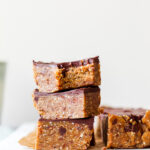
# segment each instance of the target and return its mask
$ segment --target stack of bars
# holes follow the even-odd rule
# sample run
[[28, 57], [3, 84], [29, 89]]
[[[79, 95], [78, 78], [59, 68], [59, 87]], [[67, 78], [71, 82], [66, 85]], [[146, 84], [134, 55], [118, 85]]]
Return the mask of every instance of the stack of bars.
[[95, 144], [94, 137], [94, 128], [93, 130], [94, 116], [99, 115], [100, 95], [100, 91], [99, 86], [101, 81], [100, 74], [100, 66], [98, 57], [93, 57], [95, 58], [91, 58], [78, 61], [62, 63], [49, 63], [37, 62], [33, 61], [34, 78], [38, 88], [34, 90], [33, 96], [34, 106], [38, 111], [41, 117], [38, 122], [37, 130], [36, 145], [36, 150], [66, 149], [70, 150], [81, 149], [83, 150]]

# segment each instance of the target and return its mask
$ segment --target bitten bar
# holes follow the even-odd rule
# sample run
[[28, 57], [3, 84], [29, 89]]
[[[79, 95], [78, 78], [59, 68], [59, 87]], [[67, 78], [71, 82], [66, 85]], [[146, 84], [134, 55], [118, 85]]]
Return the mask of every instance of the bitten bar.
[[138, 109], [132, 109], [114, 108], [104, 107], [104, 111], [103, 114], [100, 115], [100, 120], [101, 134], [103, 142], [107, 145], [107, 148], [141, 148], [150, 147], [150, 110]]
[[34, 105], [38, 111], [41, 117], [45, 119], [59, 119], [68, 118], [72, 119], [77, 118], [85, 118], [97, 115], [99, 114], [100, 96], [100, 91], [99, 87], [88, 87], [84, 88], [81, 88], [67, 91], [63, 92], [51, 93], [46, 93], [40, 92], [36, 89], [33, 94], [33, 97]]
[[52, 63], [54, 62], [49, 63], [37, 62], [33, 61], [33, 66], [34, 78], [40, 92], [54, 92], [63, 90], [68, 89], [72, 89], [80, 87], [89, 86], [96, 86], [100, 85], [100, 80], [101, 82], [100, 75], [100, 68], [99, 59], [98, 57], [94, 57], [94, 58], [85, 59], [77, 61], [61, 63]]
[[94, 118], [85, 118], [87, 119], [83, 119], [63, 120], [48, 120], [40, 119], [38, 122], [37, 134], [36, 143], [36, 150], [50, 150], [54, 149], [69, 150], [83, 150], [87, 149], [90, 145], [94, 145], [95, 143], [93, 133], [93, 124]]

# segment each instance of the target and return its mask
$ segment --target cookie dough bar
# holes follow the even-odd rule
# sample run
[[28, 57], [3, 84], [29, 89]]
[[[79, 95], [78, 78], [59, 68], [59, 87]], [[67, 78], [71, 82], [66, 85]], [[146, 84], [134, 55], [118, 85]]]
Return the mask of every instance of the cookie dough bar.
[[83, 119], [63, 120], [48, 120], [40, 119], [38, 122], [37, 132], [36, 145], [36, 150], [50, 150], [54, 149], [65, 150], [76, 150], [74, 149], [80, 150], [84, 150], [91, 146], [89, 145], [94, 145], [95, 143], [94, 137], [93, 124], [94, 118], [85, 118], [87, 119]]
[[100, 80], [101, 82], [100, 75], [100, 68], [99, 59], [98, 57], [94, 57], [94, 58], [85, 59], [77, 61], [72, 62], [58, 63], [51, 63], [37, 62], [33, 61], [33, 66], [34, 78], [40, 92], [54, 92], [63, 90], [68, 89], [72, 89], [87, 86], [96, 86], [100, 85]]
[[77, 118], [85, 118], [97, 115], [99, 114], [100, 96], [100, 91], [99, 87], [88, 87], [84, 88], [81, 88], [67, 91], [63, 92], [53, 93], [46, 93], [40, 92], [36, 89], [33, 94], [33, 99], [34, 105], [38, 111], [41, 117], [45, 119], [59, 119], [68, 118], [72, 119]]
[[103, 142], [107, 145], [107, 148], [122, 148], [120, 149], [127, 148], [125, 149], [132, 148], [141, 148], [150, 147], [150, 110], [138, 109], [131, 109], [113, 108], [109, 108], [105, 107], [104, 110], [103, 114], [100, 115], [100, 120], [101, 134]]

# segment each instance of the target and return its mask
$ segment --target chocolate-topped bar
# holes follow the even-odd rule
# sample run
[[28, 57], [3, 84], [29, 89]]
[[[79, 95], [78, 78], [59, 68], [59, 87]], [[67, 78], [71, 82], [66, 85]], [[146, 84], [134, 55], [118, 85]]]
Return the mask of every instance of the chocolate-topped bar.
[[77, 61], [61, 63], [57, 63], [51, 62], [52, 63], [37, 62], [33, 61], [33, 65], [34, 77], [36, 83], [41, 93], [42, 92], [54, 92], [68, 89], [72, 89], [87, 86], [96, 86], [100, 85], [100, 80], [101, 82], [100, 75], [100, 70], [99, 57], [92, 57], [94, 58], [90, 58]]
[[36, 145], [36, 150], [41, 150], [58, 149], [67, 150], [65, 149], [71, 150], [80, 149], [84, 150], [91, 146], [95, 144], [93, 126], [94, 118], [92, 117], [93, 118], [77, 119], [68, 120], [70, 119], [57, 120], [50, 120], [40, 119], [38, 122], [37, 132]]
[[77, 118], [85, 118], [97, 115], [99, 114], [100, 96], [100, 91], [99, 87], [86, 87], [84, 88], [74, 89], [72, 90], [54, 93], [48, 93], [40, 92], [36, 89], [33, 94], [33, 99], [34, 105], [38, 111], [41, 117], [45, 119], [61, 119], [68, 118], [72, 119]]
[[137, 109], [127, 109], [119, 108], [103, 107], [104, 110], [102, 114], [100, 114], [100, 118], [101, 136], [103, 141], [107, 147], [108, 148], [141, 148], [150, 147], [150, 110], [146, 110], [141, 108]]

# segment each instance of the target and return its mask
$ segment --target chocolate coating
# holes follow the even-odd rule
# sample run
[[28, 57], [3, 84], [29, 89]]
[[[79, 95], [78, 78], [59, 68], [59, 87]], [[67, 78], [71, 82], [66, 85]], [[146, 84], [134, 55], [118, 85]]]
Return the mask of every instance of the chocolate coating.
[[62, 91], [55, 93], [40, 92], [38, 91], [40, 90], [36, 89], [34, 90], [35, 100], [36, 101], [38, 101], [38, 97], [41, 96], [47, 96], [52, 94], [53, 95], [60, 95], [69, 94], [67, 95], [72, 94], [78, 94], [82, 92], [86, 93], [91, 92], [93, 92], [100, 91], [100, 88], [95, 86], [91, 87], [87, 87], [75, 89], [72, 90]]
[[60, 127], [59, 130], [60, 135], [62, 135], [63, 136], [66, 132], [66, 128], [62, 127]]
[[75, 61], [70, 62], [56, 63], [52, 62], [48, 63], [42, 62], [41, 61], [35, 62], [33, 59], [33, 64], [36, 65], [41, 65], [39, 66], [43, 65], [41, 66], [45, 65], [48, 65], [52, 67], [56, 67], [60, 69], [64, 69], [62, 68], [66, 69], [72, 67], [76, 67], [83, 66], [94, 63], [99, 63], [99, 56], [95, 56], [97, 57], [94, 57], [86, 59]]
[[103, 106], [105, 107], [101, 107], [104, 108], [104, 114], [109, 114], [107, 113], [121, 116], [124, 115], [126, 115], [131, 117], [135, 120], [137, 120], [141, 119], [144, 115], [146, 111], [145, 109], [140, 108], [136, 109], [130, 108], [124, 109], [126, 108], [117, 108], [107, 107]]

